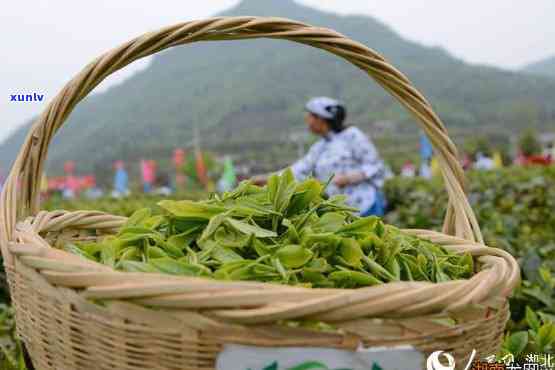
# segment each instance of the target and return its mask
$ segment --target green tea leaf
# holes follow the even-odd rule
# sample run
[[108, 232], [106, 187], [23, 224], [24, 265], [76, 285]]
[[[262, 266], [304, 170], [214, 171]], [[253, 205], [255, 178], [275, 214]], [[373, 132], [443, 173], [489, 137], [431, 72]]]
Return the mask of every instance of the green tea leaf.
[[96, 262], [96, 258], [91, 255], [84, 250], [80, 248], [76, 245], [71, 243], [66, 243], [63, 248], [66, 251], [73, 254], [77, 255], [86, 259], [91, 260]]
[[[396, 257], [392, 257], [394, 258], [390, 258], [390, 259], [386, 266], [387, 269], [391, 274], [394, 278], [394, 280], [398, 281], [401, 280], [401, 269]], [[441, 270], [437, 273], [442, 277], [443, 277]], [[446, 280], [442, 280], [440, 281], [444, 281]]]
[[184, 219], [172, 218], [170, 222], [172, 233], [177, 234], [182, 234], [193, 235], [198, 232], [202, 232], [203, 229], [206, 225], [208, 221], [200, 219]]
[[134, 212], [128, 219], [125, 225], [127, 227], [140, 225], [143, 221], [151, 216], [151, 210], [148, 208], [143, 208]]
[[136, 247], [132, 246], [125, 248], [121, 250], [118, 257], [120, 261], [123, 260], [132, 260], [138, 258], [140, 258], [141, 254], [140, 250]]
[[366, 256], [363, 256], [362, 259], [366, 264], [371, 272], [377, 276], [385, 280], [386, 281], [394, 281], [396, 277], [393, 275], [382, 266], [370, 258]]
[[150, 265], [146, 263], [135, 261], [129, 261], [123, 260], [118, 263], [118, 269], [128, 272], [159, 272], [159, 270]]
[[179, 201], [164, 200], [158, 203], [158, 205], [175, 217], [182, 219], [203, 220], [209, 220], [214, 216], [227, 211], [227, 209], [223, 207], [197, 202], [186, 200]]
[[337, 232], [341, 234], [350, 235], [362, 235], [367, 236], [370, 232], [374, 232], [374, 228], [378, 220], [378, 217], [364, 217], [366, 218], [361, 218], [349, 224], [342, 226]]
[[[160, 240], [156, 240], [158, 246], [168, 254], [166, 255], [176, 258], [180, 258], [184, 256], [182, 249], [174, 245], [173, 243], [167, 242], [162, 239]], [[189, 246], [185, 245], [185, 249]]]
[[296, 244], [300, 242], [300, 237], [294, 224], [288, 219], [283, 219], [282, 223], [287, 229], [286, 235], [289, 242], [293, 244]]
[[271, 253], [271, 248], [267, 247], [265, 244], [260, 241], [256, 239], [255, 239], [253, 243], [253, 247], [255, 250], [255, 251], [259, 257], [260, 257], [272, 254]]
[[144, 227], [152, 230], [157, 228], [165, 221], [165, 217], [161, 215], [156, 215], [158, 216], [153, 216], [146, 219], [139, 224]]
[[116, 260], [116, 256], [118, 252], [118, 248], [117, 243], [116, 241], [108, 241], [104, 242], [102, 247], [100, 259], [101, 263], [111, 267], [114, 268], [115, 266]]
[[334, 233], [340, 231], [343, 227], [345, 223], [345, 215], [335, 212], [330, 212], [321, 216], [318, 222], [313, 225], [314, 230], [321, 232], [330, 232]]
[[162, 249], [158, 247], [154, 246], [148, 246], [147, 249], [147, 255], [148, 259], [153, 259], [165, 257], [169, 257], [167, 253]]
[[293, 195], [289, 206], [287, 212], [287, 216], [298, 214], [303, 211], [309, 209], [312, 203], [316, 201], [319, 197], [323, 190], [323, 187], [321, 183], [314, 179], [307, 179], [296, 186], [294, 195]]
[[537, 332], [540, 328], [541, 324], [539, 319], [536, 313], [528, 306], [526, 306], [526, 311], [525, 315], [526, 319], [527, 322], [530, 327], [533, 330]]
[[174, 275], [195, 276], [208, 275], [211, 273], [205, 267], [198, 265], [188, 264], [183, 262], [179, 262], [171, 258], [166, 257], [164, 258], [158, 258], [149, 260], [149, 264], [156, 269], [161, 272]]
[[243, 259], [239, 254], [228, 248], [223, 247], [219, 246], [216, 246], [212, 251], [211, 256], [216, 260], [222, 263], [224, 263], [243, 260]]
[[253, 196], [249, 198], [243, 198], [237, 199], [232, 202], [229, 202], [229, 208], [232, 215], [238, 217], [244, 217], [248, 218], [253, 217], [267, 217], [275, 215], [282, 216], [282, 213], [274, 211], [272, 207], [272, 204], [268, 202], [257, 201]]
[[182, 250], [187, 246], [193, 241], [196, 239], [195, 230], [196, 229], [190, 229], [189, 231], [182, 233], [170, 236], [167, 240], [167, 243], [172, 245], [172, 246], [181, 250]]
[[520, 331], [513, 334], [506, 338], [503, 345], [506, 350], [511, 353], [515, 356], [515, 358], [521, 355], [526, 347], [528, 343], [528, 333], [524, 331]]
[[281, 248], [277, 251], [276, 255], [284, 266], [288, 268], [298, 268], [303, 266], [313, 257], [313, 252], [305, 248], [300, 245], [286, 245]]
[[207, 226], [206, 226], [199, 239], [200, 242], [209, 238], [213, 235], [226, 219], [228, 215], [227, 211], [226, 213], [222, 213], [215, 216], [211, 218]]
[[219, 244], [224, 247], [237, 248], [241, 248], [246, 247], [249, 243], [250, 239], [250, 235], [245, 234], [238, 232], [234, 229], [229, 229], [225, 227], [220, 227], [214, 235], [214, 240]]
[[259, 238], [264, 238], [275, 237], [278, 235], [275, 232], [261, 228], [255, 225], [248, 224], [248, 223], [237, 220], [230, 218], [226, 218], [226, 222], [234, 228], [244, 234], [251, 235], [251, 234]]
[[[100, 242], [94, 242], [90, 243], [75, 243], [78, 247], [89, 255], [91, 256], [95, 256], [101, 252], [102, 248], [102, 243]], [[95, 260], [97, 260], [96, 257]]]
[[304, 271], [326, 272], [332, 267], [330, 266], [325, 258], [316, 258], [314, 259], [313, 259], [305, 266]]
[[325, 284], [328, 280], [324, 274], [320, 272], [310, 270], [306, 269], [303, 269], [302, 275], [303, 275], [305, 281], [312, 283], [315, 287], [320, 287]]
[[537, 333], [537, 345], [540, 351], [547, 353], [548, 349], [552, 349], [552, 344], [555, 345], [555, 323], [549, 322], [540, 327]]
[[[219, 269], [214, 272], [214, 278], [221, 280], [232, 280], [232, 274], [236, 271], [240, 271], [242, 276], [249, 277], [248, 270], [249, 265], [254, 261], [246, 260], [242, 260], [240, 261], [236, 261], [228, 262], [222, 265]], [[235, 274], [236, 277], [240, 274]]]
[[336, 282], [336, 286], [342, 288], [354, 288], [358, 287], [365, 286], [377, 285], [383, 283], [378, 279], [370, 274], [357, 271], [335, 271], [328, 276], [331, 280]]
[[351, 266], [357, 268], [361, 268], [362, 266], [361, 260], [364, 255], [360, 246], [358, 242], [354, 239], [347, 238], [342, 240], [340, 248], [340, 254], [343, 259]]
[[[274, 210], [280, 213], [284, 213], [288, 207], [295, 190], [296, 185], [293, 174], [290, 168], [287, 168], [281, 175], [273, 174], [268, 180], [267, 188], [269, 201], [273, 204]], [[278, 216], [274, 216], [272, 220], [272, 226], [273, 230], [277, 230]]]
[[284, 281], [284, 282], [288, 282], [289, 280], [289, 275], [282, 264], [278, 258], [272, 258], [271, 260], [272, 264], [278, 272]]

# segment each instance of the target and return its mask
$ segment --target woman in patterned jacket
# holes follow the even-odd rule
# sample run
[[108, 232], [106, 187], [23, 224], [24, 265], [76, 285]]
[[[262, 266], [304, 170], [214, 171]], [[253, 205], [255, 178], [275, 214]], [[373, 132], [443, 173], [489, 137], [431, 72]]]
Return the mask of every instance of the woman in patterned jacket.
[[298, 181], [311, 176], [325, 183], [334, 174], [333, 180], [327, 188], [328, 195], [346, 194], [349, 205], [359, 209], [361, 216], [377, 215], [382, 216], [385, 211], [385, 198], [382, 191], [385, 173], [385, 167], [375, 147], [368, 137], [357, 127], [344, 125], [346, 114], [346, 109], [339, 101], [326, 97], [318, 97], [310, 100], [306, 105], [305, 121], [310, 131], [322, 138], [312, 145], [307, 154], [290, 167]]

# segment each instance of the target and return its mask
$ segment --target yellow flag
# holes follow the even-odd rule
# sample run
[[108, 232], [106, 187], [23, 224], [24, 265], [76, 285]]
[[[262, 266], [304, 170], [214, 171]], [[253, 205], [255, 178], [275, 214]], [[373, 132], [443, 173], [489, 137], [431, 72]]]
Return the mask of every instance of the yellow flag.
[[503, 162], [502, 157], [500, 153], [501, 152], [495, 152], [493, 156], [494, 168], [502, 168], [503, 166]]
[[213, 181], [209, 180], [206, 185], [206, 186], [205, 190], [209, 192], [214, 192], [216, 189], [215, 183]]
[[432, 176], [438, 176], [441, 174], [439, 162], [436, 156], [435, 155], [432, 159], [430, 164]]
[[46, 193], [48, 190], [48, 181], [46, 176], [43, 172], [41, 179], [40, 187], [40, 191], [43, 193]]

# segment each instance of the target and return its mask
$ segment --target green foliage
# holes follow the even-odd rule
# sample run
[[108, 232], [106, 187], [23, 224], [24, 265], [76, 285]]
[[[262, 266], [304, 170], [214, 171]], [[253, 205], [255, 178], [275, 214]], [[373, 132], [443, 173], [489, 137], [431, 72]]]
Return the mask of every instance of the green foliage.
[[[547, 261], [553, 270], [555, 266], [551, 261], [555, 256], [555, 214], [552, 210], [555, 206], [555, 167], [534, 167], [526, 168], [513, 167], [495, 171], [477, 171], [468, 173], [468, 194], [472, 207], [478, 218], [485, 238], [488, 245], [505, 249], [521, 259], [531, 250], [538, 253], [540, 259]], [[392, 209], [385, 218], [387, 222], [404, 227], [440, 229], [443, 221], [447, 196], [440, 178], [435, 178], [430, 181], [419, 178], [410, 179], [402, 178], [394, 178], [387, 183], [385, 189], [387, 199]]]
[[530, 353], [548, 354], [555, 352], [555, 321], [550, 320], [539, 316], [531, 309], [527, 306], [525, 324], [530, 328], [526, 331], [519, 331], [507, 334], [503, 342], [502, 348], [499, 356], [502, 357], [508, 354], [512, 354], [515, 358], [524, 357], [525, 354]]
[[473, 138], [467, 141], [464, 146], [465, 151], [473, 156], [480, 152], [486, 155], [492, 155], [491, 151], [492, 149], [490, 141], [484, 137], [480, 137], [478, 138]]
[[0, 302], [0, 369], [7, 370], [24, 370], [26, 369], [21, 348], [21, 345], [18, 339], [16, 339], [14, 314], [12, 308]]
[[533, 155], [537, 155], [541, 153], [542, 147], [537, 137], [537, 133], [531, 129], [527, 129], [521, 136], [519, 140], [519, 148], [524, 155], [528, 156]]
[[476, 156], [477, 153], [480, 152], [491, 157], [495, 151], [501, 152], [500, 153], [505, 163], [510, 162], [510, 152], [511, 148], [510, 137], [506, 134], [490, 133], [485, 136], [475, 137], [472, 136], [465, 139], [462, 147], [466, 153], [472, 156]]
[[[510, 168], [502, 170], [486, 172], [473, 172], [469, 174], [469, 197], [482, 229], [487, 245], [505, 249], [517, 258], [522, 270], [523, 282], [510, 299], [511, 317], [508, 327], [509, 332], [503, 348], [503, 352], [520, 353], [541, 352], [548, 353], [553, 350], [552, 332], [555, 319], [555, 212], [555, 167], [538, 167], [536, 168]], [[440, 229], [444, 214], [447, 198], [440, 179], [428, 180], [399, 178], [389, 181], [386, 187], [387, 197], [393, 209], [386, 218], [389, 222], [412, 228], [425, 228]]]

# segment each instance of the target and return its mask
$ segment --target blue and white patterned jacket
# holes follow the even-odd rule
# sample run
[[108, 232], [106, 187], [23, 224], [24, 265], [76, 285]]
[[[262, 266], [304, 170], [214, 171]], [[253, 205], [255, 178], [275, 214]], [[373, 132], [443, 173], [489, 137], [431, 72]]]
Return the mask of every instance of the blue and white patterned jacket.
[[382, 187], [384, 183], [385, 168], [374, 145], [364, 133], [356, 127], [351, 126], [338, 133], [332, 132], [313, 144], [306, 155], [291, 166], [293, 173], [298, 181], [311, 176], [323, 182], [327, 181], [332, 174], [340, 175], [355, 172], [360, 172], [364, 174], [366, 180], [356, 184], [346, 186], [341, 188], [332, 183], [327, 187], [327, 192], [330, 196], [340, 194], [348, 195], [347, 204], [364, 212], [370, 209], [376, 200], [376, 191]]

